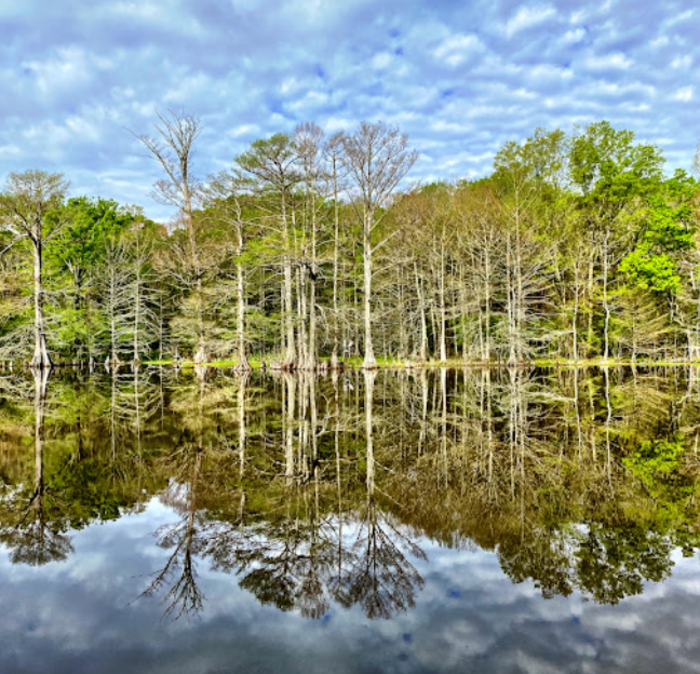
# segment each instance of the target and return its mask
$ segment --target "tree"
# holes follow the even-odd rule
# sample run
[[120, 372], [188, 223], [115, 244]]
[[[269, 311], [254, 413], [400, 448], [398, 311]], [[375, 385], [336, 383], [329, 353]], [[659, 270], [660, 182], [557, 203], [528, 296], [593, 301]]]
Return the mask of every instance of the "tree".
[[59, 319], [62, 326], [58, 336], [70, 347], [71, 355], [75, 355], [81, 361], [86, 347], [91, 361], [94, 357], [95, 335], [99, 332], [94, 310], [95, 296], [93, 291], [99, 276], [98, 268], [103, 264], [108, 243], [133, 223], [134, 215], [120, 208], [115, 201], [98, 198], [79, 197], [68, 200], [64, 207], [51, 213], [49, 218], [62, 220], [65, 224], [46, 252], [47, 270], [66, 282], [62, 284], [71, 303], [60, 311]]
[[189, 239], [189, 251], [191, 268], [194, 275], [197, 295], [198, 344], [194, 359], [195, 363], [204, 363], [207, 358], [204, 336], [204, 322], [201, 297], [202, 291], [202, 267], [200, 263], [193, 212], [199, 189], [199, 185], [191, 170], [191, 163], [194, 142], [201, 133], [200, 119], [191, 114], [169, 111], [168, 115], [157, 113], [161, 123], [153, 125], [159, 136], [136, 135], [163, 170], [166, 177], [155, 184], [153, 196], [158, 202], [175, 206], [181, 211]]
[[6, 191], [0, 195], [0, 215], [5, 226], [12, 230], [19, 238], [25, 238], [30, 242], [33, 253], [34, 265], [34, 322], [35, 344], [31, 366], [40, 369], [49, 369], [53, 366], [47, 347], [44, 312], [44, 290], [42, 277], [44, 248], [47, 242], [58, 233], [64, 223], [63, 219], [51, 219], [46, 216], [61, 205], [69, 184], [60, 173], [50, 173], [39, 170], [30, 170], [23, 173], [11, 173], [8, 178]]
[[549, 264], [541, 241], [535, 236], [539, 201], [547, 188], [555, 188], [564, 160], [564, 133], [558, 130], [550, 132], [538, 128], [531, 138], [520, 144], [513, 142], [506, 143], [495, 156], [494, 165], [496, 169], [494, 176], [506, 225], [506, 304], [508, 323], [509, 363], [515, 363], [526, 357], [526, 331], [528, 319], [528, 306], [532, 297], [541, 290], [542, 268]]
[[212, 218], [230, 228], [233, 241], [233, 251], [236, 281], [237, 317], [237, 349], [238, 361], [236, 367], [238, 371], [244, 372], [251, 369], [248, 359], [246, 345], [246, 318], [247, 312], [246, 289], [246, 278], [243, 258], [245, 250], [247, 222], [244, 213], [244, 204], [241, 198], [241, 191], [242, 179], [236, 172], [222, 171], [210, 178], [205, 189], [207, 215]]
[[333, 236], [333, 289], [332, 293], [333, 315], [333, 347], [331, 359], [331, 369], [336, 370], [339, 365], [338, 355], [339, 339], [339, 323], [338, 316], [339, 312], [338, 301], [339, 275], [339, 193], [342, 177], [339, 172], [343, 147], [343, 132], [337, 132], [327, 140], [323, 148], [323, 153], [328, 169], [333, 199], [333, 221], [334, 225]]
[[387, 204], [392, 193], [417, 160], [417, 152], [408, 150], [408, 137], [397, 129], [380, 122], [373, 123], [363, 122], [354, 134], [343, 137], [343, 152], [342, 160], [355, 187], [353, 203], [362, 225], [362, 233], [364, 268], [364, 329], [365, 335], [363, 368], [374, 369], [377, 364], [373, 349], [371, 304], [372, 296], [373, 253], [382, 243], [373, 244], [373, 233], [382, 220], [380, 209]]
[[295, 215], [292, 194], [301, 179], [298, 169], [298, 156], [294, 141], [291, 137], [285, 134], [276, 134], [268, 139], [255, 140], [250, 149], [236, 158], [237, 165], [250, 176], [252, 186], [261, 196], [270, 198], [272, 217], [278, 221], [282, 239], [282, 262], [283, 276], [282, 299], [282, 312], [284, 356], [282, 365], [286, 369], [293, 369], [297, 364], [297, 350], [294, 331], [291, 238], [293, 232]]
[[606, 120], [589, 125], [577, 133], [572, 140], [569, 156], [570, 175], [573, 186], [579, 190], [579, 206], [584, 213], [588, 230], [597, 242], [602, 269], [602, 301], [604, 316], [604, 345], [603, 358], [607, 361], [610, 351], [610, 334], [611, 308], [609, 289], [612, 267], [624, 256], [624, 247], [635, 234], [643, 219], [649, 198], [658, 192], [661, 183], [663, 158], [658, 148], [652, 145], [635, 143], [633, 132], [615, 130]]
[[[324, 176], [320, 161], [320, 155], [323, 145], [323, 132], [316, 124], [307, 122], [296, 127], [295, 144], [300, 164], [302, 180], [305, 188], [305, 222], [303, 260], [301, 271], [302, 282], [301, 287], [305, 300], [306, 286], [309, 285], [308, 308], [304, 313], [308, 315], [308, 345], [301, 343], [303, 358], [301, 368], [315, 370], [318, 364], [317, 341], [317, 312], [316, 308], [317, 298], [317, 281], [319, 270], [317, 257], [319, 225], [318, 220], [318, 206], [322, 192], [321, 186]], [[304, 322], [307, 316], [301, 316]]]

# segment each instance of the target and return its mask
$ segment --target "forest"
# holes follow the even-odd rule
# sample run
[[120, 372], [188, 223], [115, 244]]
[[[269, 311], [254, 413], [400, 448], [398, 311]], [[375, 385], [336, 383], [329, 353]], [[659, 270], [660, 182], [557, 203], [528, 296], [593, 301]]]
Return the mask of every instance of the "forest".
[[700, 243], [697, 232], [699, 182], [681, 169], [669, 174], [660, 149], [603, 120], [566, 132], [537, 129], [525, 141], [510, 141], [497, 151], [490, 176], [479, 179], [412, 185], [410, 172], [419, 156], [401, 130], [381, 122], [362, 122], [355, 131], [327, 136], [315, 123], [300, 124], [293, 134], [278, 134], [256, 141], [224, 171], [201, 179], [196, 172], [202, 121], [189, 113], [161, 113], [151, 135], [132, 134], [158, 166], [162, 177], [153, 187], [153, 198], [178, 212], [167, 226], [148, 219], [141, 208], [91, 196], [68, 197], [69, 181], [63, 174], [36, 170], [10, 174], [0, 198], [0, 360], [48, 368], [53, 364], [114, 365], [126, 362], [224, 363], [243, 371], [255, 366], [310, 371], [360, 364], [368, 370], [387, 363], [415, 367], [436, 363], [667, 362], [700, 359]]

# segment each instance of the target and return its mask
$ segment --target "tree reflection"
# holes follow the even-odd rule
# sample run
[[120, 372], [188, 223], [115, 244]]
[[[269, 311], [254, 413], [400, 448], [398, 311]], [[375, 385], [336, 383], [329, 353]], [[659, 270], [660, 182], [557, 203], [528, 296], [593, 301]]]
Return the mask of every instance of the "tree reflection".
[[[32, 406], [20, 375], [0, 382], [0, 471], [4, 484], [0, 507], [0, 534], [15, 563], [39, 564], [66, 558], [72, 549], [67, 531], [139, 510], [155, 496], [177, 516], [175, 522], [156, 531], [157, 544], [168, 554], [142, 595], [160, 597], [170, 618], [199, 614], [206, 604], [196, 569], [202, 564], [237, 577], [241, 587], [261, 602], [316, 620], [335, 606], [357, 607], [370, 618], [388, 618], [415, 605], [422, 586], [423, 541], [429, 539], [446, 546], [493, 549], [504, 572], [515, 582], [533, 581], [545, 597], [578, 593], [597, 602], [616, 603], [669, 576], [673, 549], [692, 555], [700, 543], [697, 481], [700, 474], [700, 402], [694, 374], [669, 378], [650, 370], [490, 370], [334, 373], [327, 378], [292, 373], [231, 375], [214, 369], [183, 371], [174, 377], [136, 369], [124, 376], [113, 373], [53, 381], [48, 439], [46, 430], [47, 380], [35, 379]], [[32, 451], [20, 439], [33, 432]]]
[[59, 522], [48, 514], [46, 487], [44, 479], [44, 454], [46, 398], [51, 369], [37, 369], [32, 372], [34, 376], [34, 405], [35, 425], [34, 440], [35, 456], [33, 492], [24, 506], [19, 509], [19, 518], [14, 526], [4, 527], [0, 531], [0, 540], [11, 549], [10, 559], [14, 563], [21, 563], [33, 566], [40, 566], [53, 561], [63, 561], [73, 550], [71, 542]]
[[165, 592], [162, 602], [165, 607], [163, 617], [177, 619], [185, 615], [197, 615], [203, 610], [204, 596], [197, 584], [195, 556], [202, 552], [206, 544], [206, 535], [202, 535], [198, 526], [197, 493], [199, 487], [202, 456], [202, 448], [186, 444], [175, 456], [177, 474], [160, 498], [182, 516], [175, 525], [165, 525], [156, 532], [159, 546], [172, 551], [163, 568], [156, 573], [153, 581], [141, 596], [151, 596]]
[[346, 576], [340, 580], [340, 591], [335, 595], [346, 608], [358, 603], [369, 619], [389, 618], [397, 612], [406, 610], [414, 606], [416, 589], [423, 586], [423, 579], [401, 549], [401, 545], [418, 558], [425, 558], [422, 550], [399, 531], [389, 518], [384, 516], [376, 501], [376, 468], [374, 450], [374, 389], [377, 372], [364, 370], [366, 454], [366, 497], [364, 507], [359, 519], [358, 531], [351, 548], [352, 562]]

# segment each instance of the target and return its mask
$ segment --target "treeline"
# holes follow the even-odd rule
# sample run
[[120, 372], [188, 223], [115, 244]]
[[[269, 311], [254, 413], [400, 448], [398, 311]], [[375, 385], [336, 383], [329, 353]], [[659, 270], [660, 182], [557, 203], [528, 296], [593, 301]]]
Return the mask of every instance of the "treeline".
[[157, 200], [176, 206], [179, 216], [167, 227], [148, 220], [140, 209], [101, 199], [65, 198], [68, 185], [61, 175], [32, 171], [11, 175], [0, 199], [0, 359], [29, 359], [40, 368], [51, 363], [186, 358], [198, 363], [230, 359], [246, 370], [251, 354], [285, 369], [313, 369], [364, 356], [364, 367], [375, 367], [377, 356], [421, 364], [430, 360], [522, 363], [537, 359], [700, 359], [700, 260], [697, 233], [698, 182], [681, 170], [667, 176], [661, 151], [602, 121], [567, 134], [539, 129], [524, 142], [509, 142], [496, 153], [492, 175], [481, 180], [431, 184], [397, 192], [417, 158], [404, 134], [381, 123], [362, 123], [354, 133], [327, 136], [314, 124], [301, 124], [295, 132], [257, 141], [226, 170], [200, 183], [191, 160], [201, 128], [197, 117], [172, 114], [161, 116], [154, 136], [137, 136], [162, 169], [163, 179], [154, 186]]

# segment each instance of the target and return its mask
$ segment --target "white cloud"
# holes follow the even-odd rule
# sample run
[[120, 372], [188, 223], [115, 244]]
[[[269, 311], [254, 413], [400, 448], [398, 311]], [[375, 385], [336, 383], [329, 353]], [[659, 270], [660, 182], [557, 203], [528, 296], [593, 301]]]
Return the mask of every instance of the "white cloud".
[[687, 54], [683, 56], [678, 56], [671, 61], [670, 67], [674, 69], [689, 69], [692, 64], [692, 59], [690, 55]]
[[[22, 67], [35, 76], [37, 86], [40, 92], [45, 95], [76, 88], [81, 85], [87, 84], [91, 79], [93, 66], [98, 60], [89, 59], [84, 50], [76, 47], [59, 48], [55, 54], [44, 60], [27, 60], [22, 63]], [[103, 64], [105, 60], [99, 59]]]
[[586, 35], [586, 31], [582, 28], [576, 28], [578, 29], [569, 30], [558, 40], [564, 44], [575, 44], [582, 41]]
[[572, 13], [570, 17], [570, 23], [577, 24], [581, 23], [585, 20], [587, 16], [587, 12], [585, 10], [581, 9]]
[[15, 144], [7, 144], [9, 145], [0, 146], [0, 158], [4, 157], [12, 159], [21, 157], [22, 150], [21, 147]]
[[556, 10], [552, 7], [548, 5], [538, 5], [527, 7], [521, 7], [514, 16], [507, 23], [505, 27], [505, 32], [508, 37], [511, 37], [522, 30], [536, 26], [556, 14]]
[[456, 66], [464, 62], [470, 55], [483, 49], [483, 44], [478, 37], [468, 34], [456, 34], [445, 39], [433, 52], [435, 57], [451, 66]]
[[655, 48], [663, 47], [669, 44], [670, 41], [667, 35], [661, 35], [656, 38], [649, 43], [651, 47]]
[[372, 60], [372, 64], [373, 68], [378, 69], [383, 69], [390, 65], [392, 61], [392, 55], [386, 52], [380, 52], [374, 56]]
[[694, 95], [694, 88], [691, 86], [687, 86], [678, 90], [672, 98], [678, 101], [687, 102], [692, 100]]
[[696, 9], [689, 9], [679, 14], [676, 13], [668, 18], [665, 22], [665, 27], [669, 28], [675, 26], [679, 24], [683, 24], [689, 21], [693, 18], [696, 13]]
[[255, 124], [242, 124], [234, 128], [227, 132], [227, 135], [232, 138], [236, 138], [250, 136], [254, 136], [260, 133], [260, 127]]
[[610, 69], [617, 70], [625, 70], [631, 67], [633, 62], [628, 57], [621, 53], [612, 53], [601, 56], [589, 56], [583, 60], [583, 65], [594, 70], [606, 70]]

